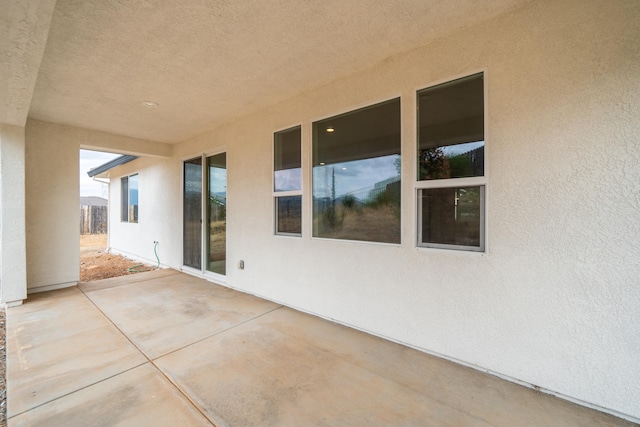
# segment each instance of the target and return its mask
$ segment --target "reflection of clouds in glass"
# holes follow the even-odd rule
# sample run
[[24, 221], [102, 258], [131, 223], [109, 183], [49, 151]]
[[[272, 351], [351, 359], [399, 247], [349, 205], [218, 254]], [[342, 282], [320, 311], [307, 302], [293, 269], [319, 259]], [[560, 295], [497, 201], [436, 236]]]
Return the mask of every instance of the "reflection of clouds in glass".
[[185, 193], [193, 195], [195, 193], [200, 193], [202, 185], [202, 169], [200, 165], [196, 164], [188, 163], [184, 163], [185, 183]]
[[129, 204], [132, 205], [138, 205], [138, 176], [136, 175], [131, 175], [133, 176], [129, 176], [128, 180], [129, 198]]
[[211, 194], [226, 194], [226, 169], [221, 168], [211, 167], [209, 170], [209, 188]]
[[[337, 164], [336, 166], [335, 164], [336, 170], [336, 176], [338, 176], [351, 177], [358, 176], [360, 172], [357, 167], [351, 167], [345, 166], [342, 164]], [[354, 163], [356, 162], [352, 162], [350, 163]]]
[[275, 181], [275, 191], [287, 191], [300, 190], [301, 188], [302, 177], [301, 176], [301, 168], [297, 168], [293, 169], [287, 169], [275, 171], [274, 175]]
[[374, 184], [399, 175], [395, 165], [395, 159], [399, 157], [398, 155], [390, 155], [388, 156], [378, 157], [374, 158], [313, 167], [313, 197], [331, 197], [332, 177], [332, 173], [335, 173], [335, 193], [336, 197], [341, 197], [349, 193], [354, 194], [357, 198], [362, 194], [367, 194], [369, 190], [373, 189]]
[[462, 154], [466, 153], [480, 147], [484, 146], [484, 141], [474, 142], [441, 147], [446, 157], [451, 157]]

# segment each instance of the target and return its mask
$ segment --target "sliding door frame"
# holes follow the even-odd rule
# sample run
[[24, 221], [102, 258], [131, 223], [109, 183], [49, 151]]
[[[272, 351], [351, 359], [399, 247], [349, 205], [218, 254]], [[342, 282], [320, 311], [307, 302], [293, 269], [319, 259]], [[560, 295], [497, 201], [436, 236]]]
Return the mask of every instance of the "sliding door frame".
[[[222, 146], [213, 150], [182, 157], [181, 160], [181, 198], [182, 202], [181, 213], [181, 243], [182, 271], [189, 274], [205, 278], [210, 281], [217, 283], [226, 284], [226, 275], [212, 272], [207, 270], [207, 261], [209, 245], [207, 243], [209, 240], [209, 228], [207, 224], [207, 194], [209, 190], [207, 181], [209, 176], [208, 171], [207, 158], [221, 154], [228, 155], [226, 146]], [[201, 247], [201, 254], [200, 269], [195, 268], [184, 264], [184, 253], [185, 249], [184, 234], [185, 219], [184, 214], [185, 190], [185, 163], [196, 158], [201, 158], [201, 210], [200, 231], [201, 239], [200, 243]], [[226, 244], [225, 246], [225, 263], [226, 261]], [[228, 157], [225, 162], [228, 166]]]

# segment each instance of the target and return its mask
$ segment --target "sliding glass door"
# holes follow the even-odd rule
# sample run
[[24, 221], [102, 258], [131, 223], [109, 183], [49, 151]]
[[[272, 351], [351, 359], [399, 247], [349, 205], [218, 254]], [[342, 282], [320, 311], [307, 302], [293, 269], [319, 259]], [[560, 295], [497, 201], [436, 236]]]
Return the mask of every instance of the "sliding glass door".
[[197, 270], [204, 274], [208, 272], [222, 276], [226, 275], [226, 230], [227, 204], [226, 189], [227, 185], [226, 170], [226, 153], [221, 153], [210, 156], [204, 156], [184, 161], [183, 190], [183, 260], [184, 266]]
[[202, 262], [202, 172], [202, 158], [196, 158], [184, 162], [183, 183], [184, 181], [183, 196], [183, 265], [201, 270]]
[[226, 275], [226, 189], [227, 185], [226, 172], [226, 153], [221, 153], [213, 156], [207, 157], [207, 181], [208, 185], [207, 216], [207, 241], [208, 245], [207, 252], [206, 269], [211, 272]]

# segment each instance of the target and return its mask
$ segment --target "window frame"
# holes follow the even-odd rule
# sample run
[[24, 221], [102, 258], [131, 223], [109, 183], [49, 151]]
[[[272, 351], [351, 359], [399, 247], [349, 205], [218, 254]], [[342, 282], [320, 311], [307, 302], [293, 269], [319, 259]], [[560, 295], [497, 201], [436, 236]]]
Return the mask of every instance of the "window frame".
[[[135, 173], [120, 177], [122, 178], [120, 179], [121, 201], [121, 222], [126, 223], [130, 223], [135, 224], [139, 223], [139, 209], [140, 205], [139, 198], [140, 191], [139, 190], [139, 173]], [[134, 221], [130, 217], [129, 213], [131, 205], [130, 200], [131, 202], [131, 193], [130, 179], [133, 177], [137, 177], [138, 181], [137, 180], [138, 185], [137, 189], [138, 193], [138, 214]], [[126, 190], [124, 188], [126, 185]]]
[[[304, 178], [303, 151], [303, 127], [301, 123], [296, 125], [290, 126], [277, 130], [272, 133], [272, 159], [271, 163], [272, 169], [272, 181], [271, 185], [273, 201], [273, 232], [275, 236], [296, 237], [302, 237], [304, 228]], [[276, 190], [275, 174], [276, 148], [276, 135], [296, 130], [298, 129], [300, 133], [300, 167], [301, 171], [300, 178], [300, 190], [290, 190], [280, 191]], [[300, 210], [301, 208], [300, 218], [301, 224], [299, 233], [282, 232], [278, 230], [278, 199], [288, 197], [295, 197], [300, 196]]]
[[[408, 207], [405, 197], [404, 186], [405, 176], [404, 167], [405, 143], [404, 139], [405, 135], [404, 120], [408, 118], [405, 114], [404, 92], [398, 91], [387, 92], [387, 96], [376, 98], [347, 107], [339, 109], [333, 113], [325, 114], [313, 117], [308, 121], [310, 134], [308, 138], [308, 149], [309, 153], [307, 161], [309, 180], [308, 188], [310, 196], [307, 202], [308, 213], [310, 222], [309, 227], [310, 240], [350, 244], [402, 247], [405, 242], [403, 227], [405, 215], [402, 213], [404, 208]], [[344, 116], [362, 110], [377, 106], [398, 99], [400, 108], [400, 152], [399, 154], [401, 163], [400, 182], [400, 225], [399, 242], [388, 242], [368, 240], [359, 240], [343, 238], [337, 238], [314, 235], [313, 224], [313, 218], [314, 212], [313, 208], [314, 198], [313, 193], [314, 189], [313, 185], [314, 133], [314, 124], [329, 119]]]
[[[453, 182], [446, 185], [417, 188], [416, 192], [417, 212], [417, 222], [416, 245], [420, 248], [427, 248], [455, 250], [473, 252], [486, 252], [486, 234], [485, 230], [486, 224], [486, 184], [476, 185], [466, 185]], [[480, 190], [480, 231], [479, 246], [475, 246], [435, 243], [430, 243], [422, 242], [421, 239], [423, 228], [421, 219], [422, 210], [421, 195], [423, 190], [450, 188], [460, 188], [463, 187], [478, 187]], [[450, 180], [456, 180], [454, 178]]]
[[[414, 212], [414, 222], [416, 226], [414, 235], [416, 248], [428, 250], [443, 250], [467, 253], [476, 253], [486, 254], [488, 250], [488, 180], [489, 161], [487, 153], [489, 149], [488, 106], [488, 70], [484, 68], [437, 81], [413, 89], [414, 141], [412, 161], [412, 168], [414, 187], [413, 191], [415, 207]], [[454, 82], [461, 79], [470, 78], [476, 75], [482, 75], [483, 83], [483, 110], [484, 142], [484, 170], [482, 176], [423, 180], [419, 180], [418, 161], [417, 157], [420, 143], [419, 138], [419, 127], [420, 123], [419, 108], [419, 96], [421, 92], [427, 89]], [[461, 187], [480, 187], [480, 237], [479, 246], [472, 246], [422, 242], [422, 207], [421, 198], [422, 190], [445, 188], [459, 188]]]

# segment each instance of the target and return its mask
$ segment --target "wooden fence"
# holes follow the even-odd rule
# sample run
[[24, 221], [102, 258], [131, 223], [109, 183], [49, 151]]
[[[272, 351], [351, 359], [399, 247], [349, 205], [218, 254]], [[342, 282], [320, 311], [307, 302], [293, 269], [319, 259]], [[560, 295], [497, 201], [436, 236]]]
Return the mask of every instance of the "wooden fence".
[[108, 206], [85, 206], [80, 206], [80, 234], [100, 234], [107, 233], [108, 213]]

